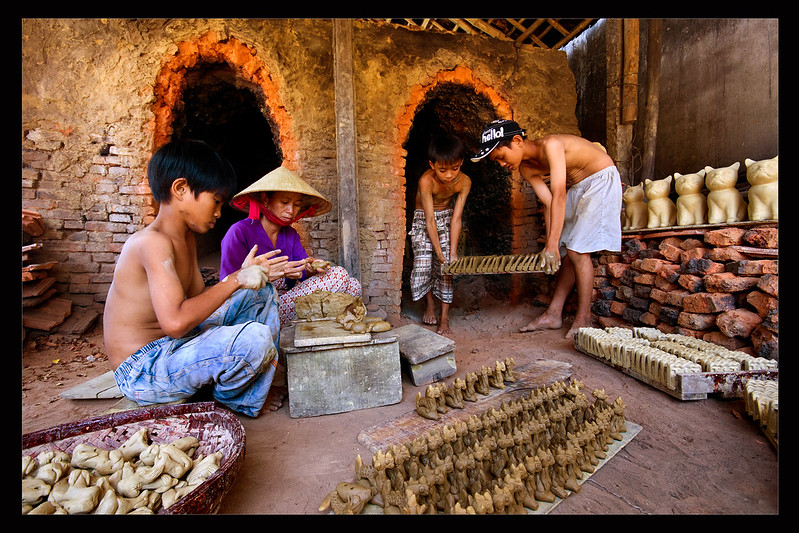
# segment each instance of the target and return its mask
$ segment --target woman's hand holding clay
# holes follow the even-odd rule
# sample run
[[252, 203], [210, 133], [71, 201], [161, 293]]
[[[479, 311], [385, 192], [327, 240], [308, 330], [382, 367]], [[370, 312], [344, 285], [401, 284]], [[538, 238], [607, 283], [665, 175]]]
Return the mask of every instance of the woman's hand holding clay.
[[258, 290], [264, 286], [267, 282], [271, 282], [286, 275], [288, 260], [288, 256], [276, 256], [282, 251], [278, 249], [267, 252], [256, 257], [257, 245], [254, 245], [250, 251], [242, 264], [242, 268], [237, 272], [237, 279], [243, 288]]

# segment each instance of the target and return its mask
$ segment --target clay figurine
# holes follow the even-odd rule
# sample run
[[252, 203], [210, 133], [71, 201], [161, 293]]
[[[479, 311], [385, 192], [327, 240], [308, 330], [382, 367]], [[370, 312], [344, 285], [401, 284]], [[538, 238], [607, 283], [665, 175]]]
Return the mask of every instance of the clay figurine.
[[348, 514], [359, 514], [371, 497], [371, 490], [355, 483], [343, 482], [339, 482], [335, 490], [330, 492], [324, 499], [318, 510], [323, 511], [331, 507], [333, 511], [336, 515]]
[[626, 187], [622, 195], [624, 205], [622, 230], [631, 230], [640, 229], [646, 227], [648, 220], [647, 206], [645, 202], [645, 196], [642, 182], [637, 185]]
[[435, 400], [433, 397], [426, 394], [422, 396], [421, 392], [418, 391], [416, 401], [416, 412], [423, 417], [432, 420], [439, 420], [440, 418]]
[[647, 211], [648, 215], [647, 222], [647, 228], [654, 228], [671, 226], [675, 225], [676, 221], [677, 207], [669, 197], [673, 177], [669, 176], [660, 180], [654, 180], [646, 179], [644, 183], [644, 189], [647, 200]]
[[713, 224], [738, 222], [745, 220], [747, 213], [747, 206], [740, 191], [736, 189], [740, 164], [737, 162], [727, 167], [715, 168], [705, 166], [705, 183], [710, 192], [707, 197], [708, 205], [708, 223]]
[[748, 192], [748, 212], [749, 220], [778, 220], [778, 156], [773, 157], [775, 158], [756, 161], [747, 158], [744, 163], [747, 168], [747, 180], [751, 186]]
[[676, 201], [677, 213], [676, 223], [681, 226], [692, 225], [699, 225], [707, 223], [707, 200], [702, 192], [705, 182], [705, 170], [700, 170], [699, 172], [690, 174], [682, 175], [678, 173], [674, 172], [675, 184], [675, 189], [679, 196]]

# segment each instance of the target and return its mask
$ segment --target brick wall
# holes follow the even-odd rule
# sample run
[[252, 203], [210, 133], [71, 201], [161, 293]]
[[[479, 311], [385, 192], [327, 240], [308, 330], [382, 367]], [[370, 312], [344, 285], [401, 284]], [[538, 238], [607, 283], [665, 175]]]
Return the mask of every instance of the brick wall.
[[723, 227], [705, 230], [682, 230], [623, 236], [622, 253], [602, 253], [594, 260], [595, 270], [593, 311], [603, 326], [618, 325], [642, 325], [700, 338], [734, 349], [739, 349], [760, 357], [778, 359], [778, 230], [775, 224], [750, 227]]

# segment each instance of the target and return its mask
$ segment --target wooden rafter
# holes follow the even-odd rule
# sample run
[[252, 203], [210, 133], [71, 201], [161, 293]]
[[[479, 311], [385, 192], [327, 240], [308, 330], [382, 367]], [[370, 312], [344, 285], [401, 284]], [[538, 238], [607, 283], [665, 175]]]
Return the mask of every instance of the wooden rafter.
[[396, 26], [413, 30], [449, 33], [465, 33], [475, 35], [484, 35], [497, 39], [514, 42], [518, 47], [539, 47], [549, 49], [560, 49], [585, 30], [598, 19], [553, 19], [549, 18], [531, 19], [461, 19], [455, 18], [421, 19], [407, 18], [403, 19], [380, 19], [381, 22], [386, 22]]

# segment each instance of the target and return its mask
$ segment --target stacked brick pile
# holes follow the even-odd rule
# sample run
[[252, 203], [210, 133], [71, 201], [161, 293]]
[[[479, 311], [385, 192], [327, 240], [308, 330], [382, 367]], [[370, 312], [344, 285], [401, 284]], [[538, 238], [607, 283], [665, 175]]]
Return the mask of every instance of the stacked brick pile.
[[650, 326], [665, 332], [691, 336], [750, 353], [755, 356], [778, 359], [778, 230], [774, 227], [724, 227], [707, 231], [702, 235], [689, 234], [654, 237], [643, 235], [623, 238], [622, 253], [603, 253], [594, 260], [595, 270], [593, 312], [604, 327], [619, 325]]

